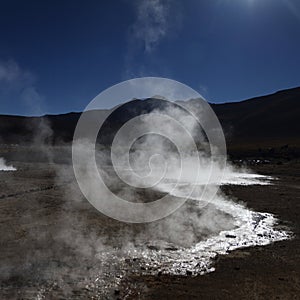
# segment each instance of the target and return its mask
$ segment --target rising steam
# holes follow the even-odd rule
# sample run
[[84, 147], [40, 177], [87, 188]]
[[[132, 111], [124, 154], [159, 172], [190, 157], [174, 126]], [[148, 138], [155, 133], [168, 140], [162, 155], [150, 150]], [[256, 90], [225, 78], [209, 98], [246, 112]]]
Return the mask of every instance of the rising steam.
[[[62, 159], [64, 147], [49, 147], [44, 144], [51, 139], [52, 130], [47, 122], [40, 124], [41, 130], [35, 141], [46, 154], [47, 162], [42, 168], [47, 168], [46, 177], [50, 167], [55, 169], [55, 179], [53, 185], [42, 187], [50, 194], [43, 194], [43, 202], [34, 198], [23, 203], [35, 203], [37, 214], [32, 216], [29, 209], [24, 216], [24, 223], [34, 219], [39, 225], [40, 217], [48, 226], [43, 230], [35, 226], [30, 227], [30, 236], [34, 243], [33, 249], [34, 255], [28, 255], [28, 260], [15, 271], [9, 260], [1, 265], [1, 274], [5, 277], [36, 273], [48, 283], [41, 285], [37, 294], [39, 299], [49, 296], [52, 290], [63, 289], [63, 298], [70, 298], [73, 290], [80, 287], [102, 298], [109, 298], [111, 290], [117, 287], [123, 277], [131, 273], [138, 274], [203, 274], [214, 270], [213, 259], [217, 254], [225, 254], [229, 251], [243, 247], [262, 245], [289, 238], [289, 234], [276, 228], [276, 218], [270, 213], [253, 211], [225, 195], [218, 189], [219, 185], [271, 184], [273, 178], [255, 174], [224, 163], [224, 148], [221, 131], [206, 103], [196, 92], [181, 84], [165, 79], [146, 78], [123, 83], [105, 91], [100, 98], [113, 99], [126, 95], [126, 99], [139, 98], [133, 103], [141, 109], [122, 110], [128, 103], [116, 107], [109, 111], [102, 111], [94, 101], [82, 115], [75, 132], [73, 144], [73, 160], [58, 164], [57, 158]], [[15, 170], [14, 166], [7, 166], [4, 160], [0, 158], [0, 170]], [[49, 215], [40, 212], [45, 212], [46, 206], [51, 206]], [[191, 98], [195, 100], [173, 102], [177, 99], [187, 100]], [[150, 95], [161, 95], [153, 100]], [[142, 224], [131, 224], [119, 222], [124, 221]], [[90, 206], [87, 200], [102, 213]], [[49, 197], [48, 202], [44, 200], [45, 196]], [[137, 89], [139, 94], [133, 95]]]
[[[94, 146], [87, 140], [76, 140], [76, 156], [75, 167], [76, 177], [84, 188], [84, 194], [92, 198], [91, 204], [113, 218], [119, 204], [115, 204], [117, 198], [132, 204], [128, 208], [122, 205], [122, 212], [133, 218], [141, 211], [135, 209], [134, 204], [155, 203], [162, 199], [167, 200], [166, 205], [179, 202], [178, 209], [167, 217], [145, 225], [141, 231], [137, 233], [132, 229], [124, 232], [118, 237], [123, 259], [138, 261], [138, 265], [132, 265], [133, 272], [140, 272], [140, 264], [145, 266], [145, 274], [165, 273], [170, 274], [203, 274], [214, 270], [212, 263], [215, 256], [239, 248], [267, 244], [289, 238], [289, 233], [273, 228], [278, 220], [271, 214], [251, 211], [245, 205], [236, 203], [221, 192], [216, 193], [216, 185], [234, 185], [269, 184], [273, 181], [271, 177], [255, 174], [237, 168], [228, 163], [226, 167], [218, 156], [211, 160], [211, 149], [208, 145], [208, 139], [201, 129], [193, 114], [187, 114], [185, 110], [175, 105], [170, 104], [130, 119], [117, 130], [110, 147], [100, 146], [96, 147], [95, 155], [98, 169], [91, 169], [89, 148]], [[119, 260], [120, 251], [110, 248], [106, 253], [104, 249], [96, 255], [100, 259], [106, 261], [111, 257], [115, 257], [114, 270], [121, 277], [127, 274], [122, 266], [123, 260]], [[100, 173], [103, 180], [102, 184], [93, 185], [93, 183]], [[97, 274], [95, 282], [103, 282], [103, 274]], [[143, 211], [144, 221], [148, 218], [147, 206]], [[196, 105], [191, 112], [203, 113]], [[110, 278], [111, 282], [118, 286], [118, 280]], [[107, 207], [103, 210], [103, 202]], [[160, 206], [160, 211], [166, 207]], [[154, 210], [149, 213], [158, 212]]]
[[16, 168], [10, 165], [7, 165], [5, 159], [0, 157], [0, 171], [15, 171], [16, 169]]

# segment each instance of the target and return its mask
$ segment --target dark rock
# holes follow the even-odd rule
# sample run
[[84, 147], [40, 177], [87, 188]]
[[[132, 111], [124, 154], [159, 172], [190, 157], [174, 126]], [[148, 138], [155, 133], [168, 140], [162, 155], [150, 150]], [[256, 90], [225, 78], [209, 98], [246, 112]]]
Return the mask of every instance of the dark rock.
[[236, 238], [236, 236], [235, 235], [227, 234], [224, 236], [227, 238]]

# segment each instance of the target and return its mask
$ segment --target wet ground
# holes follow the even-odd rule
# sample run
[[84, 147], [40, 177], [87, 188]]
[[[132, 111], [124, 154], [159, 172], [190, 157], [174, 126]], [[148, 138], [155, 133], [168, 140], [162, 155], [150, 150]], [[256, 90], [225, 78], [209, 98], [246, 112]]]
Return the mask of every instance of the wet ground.
[[[256, 211], [274, 213], [281, 221], [277, 230], [291, 230], [296, 236], [292, 239], [265, 246], [233, 251], [226, 255], [216, 255], [211, 261], [211, 265], [196, 266], [193, 273], [188, 262], [182, 261], [181, 272], [176, 275], [166, 272], [158, 262], [165, 263], [168, 259], [161, 259], [162, 255], [168, 255], [176, 261], [176, 253], [224, 229], [224, 223], [228, 230], [234, 227], [229, 217], [222, 212], [218, 212], [216, 220], [224, 220], [214, 228], [195, 228], [193, 218], [205, 217], [205, 211], [189, 220], [186, 217], [194, 205], [190, 203], [173, 217], [182, 231], [172, 236], [174, 222], [166, 220], [150, 225], [131, 225], [118, 222], [102, 215], [80, 196], [80, 192], [73, 182], [73, 177], [69, 167], [59, 164], [14, 162], [17, 172], [0, 172], [0, 252], [1, 284], [0, 299], [84, 299], [88, 298], [153, 299], [182, 298], [217, 299], [221, 298], [250, 299], [296, 299], [300, 292], [299, 215], [300, 211], [299, 192], [299, 163], [292, 161], [280, 165], [272, 164], [255, 166], [255, 171], [278, 178], [273, 185], [223, 186], [223, 191], [237, 202], [242, 201], [249, 207]], [[213, 271], [215, 267], [215, 271], [204, 275], [194, 275]], [[227, 240], [235, 239], [228, 234]]]
[[289, 227], [294, 233], [293, 239], [274, 243], [266, 246], [247, 248], [233, 251], [226, 255], [218, 256], [214, 264], [216, 271], [202, 276], [136, 276], [123, 279], [120, 298], [133, 299], [139, 298], [144, 299], [299, 299], [300, 291], [300, 241], [299, 237], [300, 231], [300, 199], [299, 195], [300, 183], [299, 177], [300, 171], [300, 164], [296, 161], [252, 166], [258, 173], [274, 176], [278, 178], [274, 185], [262, 186], [227, 186], [222, 189], [237, 200], [246, 202], [248, 207], [261, 212], [265, 211], [275, 214], [280, 220], [279, 227]]

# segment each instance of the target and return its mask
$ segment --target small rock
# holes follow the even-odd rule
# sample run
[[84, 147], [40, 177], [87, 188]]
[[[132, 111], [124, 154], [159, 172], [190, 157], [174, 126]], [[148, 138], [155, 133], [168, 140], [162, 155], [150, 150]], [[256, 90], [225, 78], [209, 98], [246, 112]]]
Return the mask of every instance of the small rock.
[[236, 236], [235, 235], [227, 234], [224, 236], [227, 238], [236, 238]]
[[177, 247], [173, 246], [169, 246], [165, 248], [165, 250], [170, 251], [176, 251], [179, 249]]

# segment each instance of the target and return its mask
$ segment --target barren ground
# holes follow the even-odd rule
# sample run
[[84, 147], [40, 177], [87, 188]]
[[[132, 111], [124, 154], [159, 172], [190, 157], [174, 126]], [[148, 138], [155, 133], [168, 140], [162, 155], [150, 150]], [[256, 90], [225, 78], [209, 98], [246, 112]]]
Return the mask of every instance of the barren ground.
[[[125, 231], [134, 235], [143, 230], [143, 225], [132, 225], [120, 223], [101, 215], [86, 201], [68, 202], [69, 185], [73, 178], [68, 176], [58, 182], [56, 178], [56, 164], [13, 162], [19, 171], [13, 172], [0, 172], [0, 299], [30, 299], [42, 297], [46, 299], [81, 299], [102, 297], [98, 287], [88, 287], [88, 283], [103, 266], [95, 257], [95, 250], [89, 243], [91, 236], [95, 244], [102, 235], [110, 238], [101, 239], [101, 243], [116, 247]], [[106, 297], [125, 299], [286, 299], [299, 299], [300, 295], [300, 220], [299, 177], [300, 165], [298, 161], [294, 160], [280, 164], [275, 163], [252, 166], [253, 170], [262, 174], [271, 175], [278, 178], [274, 185], [266, 186], [225, 186], [224, 191], [239, 201], [246, 202], [247, 206], [257, 211], [274, 213], [281, 221], [279, 226], [289, 227], [295, 235], [293, 239], [272, 244], [267, 246], [242, 249], [220, 257], [215, 262], [216, 272], [201, 276], [170, 276], [166, 275], [156, 276], [132, 275], [121, 278], [121, 285], [117, 290], [113, 289]], [[114, 276], [111, 268], [106, 276], [108, 281]], [[74, 193], [79, 193], [76, 187], [72, 187]], [[82, 248], [82, 242], [87, 244]], [[53, 278], [58, 279], [53, 284]]]

